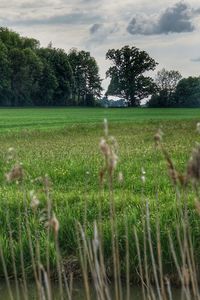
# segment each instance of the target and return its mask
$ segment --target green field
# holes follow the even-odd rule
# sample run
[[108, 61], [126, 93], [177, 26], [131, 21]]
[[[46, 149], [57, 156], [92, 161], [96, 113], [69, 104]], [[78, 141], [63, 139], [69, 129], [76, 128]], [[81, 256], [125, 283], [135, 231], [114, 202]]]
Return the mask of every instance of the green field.
[[36, 109], [0, 109], [0, 127], [1, 131], [26, 128], [24, 129], [40, 129], [59, 128], [77, 124], [93, 124], [102, 123], [103, 119], [107, 118], [110, 123], [120, 122], [121, 123], [135, 122], [162, 121], [173, 120], [178, 121], [198, 119], [200, 115], [200, 109], [115, 109], [73, 108], [42, 108]]
[[[161, 225], [161, 237], [164, 248], [164, 266], [166, 271], [174, 269], [169, 260], [170, 254], [167, 238], [168, 230], [175, 231], [173, 221], [176, 215], [176, 200], [175, 192], [167, 173], [166, 164], [161, 153], [155, 149], [153, 136], [160, 127], [164, 133], [164, 145], [180, 171], [184, 171], [196, 141], [200, 141], [200, 137], [196, 130], [196, 124], [200, 119], [200, 109], [100, 109], [61, 108], [43, 109], [0, 109], [0, 168], [0, 179], [1, 183], [0, 192], [1, 199], [0, 210], [1, 233], [0, 240], [5, 253], [9, 271], [12, 272], [11, 261], [7, 235], [8, 230], [5, 212], [9, 206], [9, 215], [13, 228], [17, 228], [17, 223], [23, 221], [23, 217], [17, 213], [23, 209], [24, 197], [30, 202], [29, 192], [34, 189], [41, 203], [41, 211], [45, 204], [45, 197], [41, 185], [35, 179], [48, 173], [51, 183], [51, 195], [53, 202], [53, 208], [60, 223], [60, 244], [64, 257], [77, 256], [75, 219], [83, 223], [86, 215], [88, 232], [91, 235], [94, 220], [98, 218], [98, 209], [100, 196], [99, 179], [99, 172], [103, 165], [103, 158], [99, 149], [100, 139], [103, 135], [103, 119], [107, 118], [109, 125], [109, 133], [117, 139], [119, 160], [114, 177], [114, 192], [119, 230], [121, 235], [120, 248], [123, 256], [124, 242], [124, 216], [126, 216], [130, 225], [138, 227], [139, 234], [142, 233], [140, 214], [142, 205], [142, 198], [148, 199], [153, 213], [155, 212], [156, 194], [158, 196]], [[103, 223], [105, 252], [110, 254], [109, 205], [108, 187], [106, 183], [102, 204]], [[16, 161], [22, 163], [25, 171], [24, 184], [6, 183], [5, 175]], [[191, 216], [194, 228], [193, 235], [196, 256], [200, 258], [200, 234], [198, 228], [200, 224], [197, 213], [191, 207]], [[29, 254], [27, 238], [25, 232], [22, 241], [25, 251], [27, 269], [29, 262]], [[28, 207], [28, 211], [33, 227], [40, 217], [41, 212], [33, 215]], [[15, 149], [16, 155], [11, 161], [7, 162], [7, 151], [11, 146]], [[39, 224], [41, 245], [45, 244], [45, 229], [43, 224]], [[17, 231], [14, 236], [16, 242], [15, 247], [16, 257], [20, 252]], [[146, 173], [146, 181], [144, 187], [141, 178], [141, 171], [142, 167]], [[136, 250], [130, 229], [131, 252]], [[124, 181], [118, 182], [119, 171], [123, 173]], [[193, 195], [189, 194], [189, 206], [193, 204], [194, 199]], [[45, 257], [45, 252], [41, 247], [41, 257]], [[152, 218], [152, 226], [154, 227], [156, 218]], [[134, 265], [134, 258], [131, 264]]]

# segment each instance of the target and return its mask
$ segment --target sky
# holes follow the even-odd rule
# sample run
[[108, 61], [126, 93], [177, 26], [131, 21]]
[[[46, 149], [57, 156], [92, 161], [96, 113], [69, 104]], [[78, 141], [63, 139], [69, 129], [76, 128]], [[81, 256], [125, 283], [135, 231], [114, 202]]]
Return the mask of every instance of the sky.
[[[200, 0], [195, 0], [185, 1], [163, 0], [149, 1], [151, 0], [0, 0], [0, 18], [1, 26], [9, 27], [24, 36], [33, 37], [39, 40], [42, 46], [46, 46], [51, 42], [55, 48], [62, 48], [68, 51], [72, 48], [89, 51], [96, 59], [100, 69], [100, 74], [103, 81], [103, 87], [106, 89], [109, 82], [105, 77], [105, 73], [110, 65], [110, 61], [105, 61], [105, 55], [108, 49], [118, 49], [125, 45], [135, 46], [148, 52], [150, 56], [158, 62], [157, 71], [164, 67], [169, 70], [171, 69], [180, 71], [183, 77], [200, 75]], [[155, 76], [156, 72], [150, 75]]]

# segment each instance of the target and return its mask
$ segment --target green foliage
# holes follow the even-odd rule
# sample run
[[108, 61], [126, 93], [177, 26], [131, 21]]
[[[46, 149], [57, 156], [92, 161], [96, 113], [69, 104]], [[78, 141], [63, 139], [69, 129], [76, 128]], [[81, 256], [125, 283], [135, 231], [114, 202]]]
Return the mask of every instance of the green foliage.
[[96, 97], [99, 97], [102, 90], [98, 67], [95, 59], [91, 57], [89, 52], [81, 51], [72, 51], [67, 55], [64, 50], [53, 48], [51, 44], [46, 48], [40, 48], [39, 41], [31, 38], [22, 37], [17, 33], [2, 27], [0, 29], [0, 105], [5, 106], [58, 106], [81, 105], [94, 105]]
[[23, 48], [23, 43], [21, 39], [19, 34], [15, 32], [10, 30], [7, 28], [1, 27], [0, 30], [0, 38], [1, 42], [5, 45], [8, 50], [11, 50], [13, 48]]
[[167, 71], [164, 69], [157, 73], [156, 81], [157, 89], [157, 93], [154, 94], [149, 101], [148, 104], [149, 107], [200, 107], [200, 77], [191, 77], [181, 79], [181, 74], [177, 71]]
[[177, 86], [175, 96], [175, 102], [176, 106], [183, 107], [199, 107], [200, 105], [200, 77], [187, 77], [189, 78], [185, 78], [180, 81]]
[[47, 60], [53, 71], [56, 79], [57, 85], [55, 89], [54, 88], [54, 93], [53, 97], [54, 105], [67, 105], [68, 101], [70, 101], [73, 83], [73, 75], [71, 67], [69, 63], [68, 57], [66, 53], [62, 50], [58, 49], [50, 48], [46, 50], [49, 52], [48, 60]]
[[12, 88], [11, 95], [11, 106], [21, 106], [34, 105], [34, 100], [37, 95], [37, 92], [39, 88], [39, 83], [38, 79], [41, 75], [43, 66], [41, 61], [34, 51], [28, 48], [22, 50], [15, 48], [10, 51], [11, 74], [11, 84]]
[[155, 81], [157, 88], [156, 92], [151, 98], [148, 103], [149, 108], [150, 107], [171, 107], [175, 106], [175, 96], [176, 88], [178, 83], [182, 77], [179, 71], [171, 70], [169, 71], [163, 68], [162, 70], [158, 71], [157, 75], [156, 76]]
[[77, 99], [75, 104], [82, 105], [93, 106], [96, 97], [100, 97], [102, 89], [101, 86], [101, 80], [99, 76], [99, 70], [96, 62], [94, 58], [90, 56], [90, 52], [80, 51], [80, 52], [73, 48], [69, 53], [68, 58], [73, 71], [74, 76], [73, 99]]
[[11, 90], [11, 69], [10, 62], [8, 56], [8, 51], [5, 45], [0, 41], [0, 105], [5, 105], [7, 102], [9, 98]]
[[107, 77], [111, 77], [111, 83], [108, 89], [107, 94], [112, 94], [124, 97], [128, 100], [130, 106], [139, 106], [141, 99], [147, 97], [155, 91], [155, 85], [152, 78], [142, 75], [148, 71], [154, 70], [157, 64], [145, 51], [142, 51], [135, 47], [124, 46], [123, 48], [115, 50], [115, 49], [108, 50], [108, 51], [105, 57], [113, 62], [113, 66], [108, 69], [107, 73]]
[[[197, 120], [199, 120], [199, 109], [112, 109], [108, 110], [87, 108], [82, 109], [78, 108], [56, 109], [0, 109], [1, 146], [0, 151], [0, 195], [1, 199], [0, 212], [0, 222], [1, 226], [0, 239], [8, 268], [9, 276], [13, 274], [11, 255], [9, 244], [8, 226], [6, 220], [6, 212], [9, 212], [14, 240], [17, 270], [21, 273], [20, 252], [18, 222], [22, 227], [22, 240], [26, 269], [31, 273], [30, 251], [25, 223], [25, 213], [19, 214], [19, 209], [23, 212], [25, 194], [27, 199], [28, 214], [32, 239], [35, 241], [37, 231], [40, 243], [41, 263], [46, 263], [45, 251], [46, 221], [44, 217], [46, 204], [43, 186], [35, 179], [48, 174], [51, 180], [51, 195], [53, 209], [60, 223], [59, 243], [64, 262], [71, 256], [77, 256], [77, 235], [75, 227], [75, 221], [84, 222], [85, 211], [87, 207], [87, 232], [92, 235], [94, 221], [99, 215], [99, 204], [101, 199], [102, 217], [102, 224], [106, 265], [111, 258], [111, 240], [109, 195], [107, 182], [102, 198], [99, 192], [99, 172], [103, 165], [103, 159], [100, 154], [99, 147], [99, 141], [102, 134], [102, 119], [107, 116], [110, 126], [110, 134], [116, 137], [119, 147], [119, 160], [114, 179], [114, 195], [120, 242], [120, 263], [125, 263], [126, 250], [124, 245], [125, 237], [124, 223], [126, 219], [129, 225], [130, 261], [130, 270], [133, 277], [137, 276], [136, 269], [138, 263], [133, 230], [135, 224], [142, 253], [144, 233], [142, 225], [142, 207], [144, 199], [148, 199], [151, 213], [152, 243], [156, 254], [157, 237], [156, 232], [156, 213], [159, 205], [159, 213], [161, 242], [163, 251], [162, 260], [165, 274], [175, 271], [175, 266], [171, 262], [168, 234], [170, 231], [178, 254], [179, 245], [176, 241], [176, 215], [178, 210], [176, 194], [167, 174], [166, 164], [160, 152], [156, 152], [153, 143], [153, 137], [158, 128], [162, 127], [165, 134], [164, 140], [178, 170], [183, 172], [190, 156], [191, 146], [199, 137], [195, 130]], [[18, 160], [23, 163], [26, 178], [23, 187], [14, 183], [5, 183], [5, 173], [9, 171], [12, 162], [7, 163], [7, 149], [13, 146], [18, 155]], [[195, 196], [191, 194], [187, 200], [189, 208], [189, 217], [192, 223], [191, 237], [194, 242], [194, 254], [199, 262], [200, 244], [199, 233], [200, 219], [192, 206]], [[41, 202], [35, 215], [30, 207], [30, 193], [33, 189]], [[55, 251], [52, 245], [51, 256], [51, 264], [55, 270]], [[141, 179], [141, 171], [143, 167], [146, 173], [146, 181], [144, 186]], [[123, 172], [124, 182], [118, 182], [118, 172]], [[147, 258], [150, 266], [151, 257], [148, 251]], [[122, 269], [122, 276], [126, 273]], [[37, 243], [33, 243], [34, 249]]]

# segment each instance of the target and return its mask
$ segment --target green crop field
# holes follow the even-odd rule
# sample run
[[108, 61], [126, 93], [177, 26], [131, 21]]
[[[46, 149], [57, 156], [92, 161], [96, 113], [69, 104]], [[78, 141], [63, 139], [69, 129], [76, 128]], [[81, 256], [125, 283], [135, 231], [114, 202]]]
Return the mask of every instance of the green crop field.
[[198, 119], [200, 115], [200, 109], [115, 109], [73, 108], [40, 108], [36, 109], [0, 109], [0, 129], [1, 131], [26, 128], [24, 129], [40, 129], [59, 128], [77, 124], [97, 124], [102, 123], [103, 119], [106, 118], [112, 123], [118, 122], [119, 123], [137, 122], [160, 121], [160, 122], [170, 120], [178, 121]]
[[[17, 225], [24, 217], [18, 213], [23, 209], [25, 200], [28, 208], [28, 213], [33, 226], [36, 222], [40, 229], [41, 257], [45, 258], [45, 251], [42, 250], [42, 246], [45, 242], [45, 226], [42, 222], [38, 225], [37, 220], [41, 219], [45, 205], [45, 197], [42, 185], [37, 178], [43, 177], [47, 174], [51, 182], [50, 191], [53, 207], [60, 224], [59, 240], [62, 252], [65, 257], [77, 255], [75, 221], [83, 222], [87, 221], [88, 235], [92, 234], [93, 223], [98, 217], [98, 210], [100, 199], [102, 208], [103, 228], [105, 235], [104, 246], [109, 258], [110, 248], [109, 213], [109, 205], [108, 186], [105, 181], [103, 198], [99, 183], [99, 173], [103, 166], [104, 160], [99, 148], [100, 139], [104, 135], [103, 126], [103, 119], [107, 118], [109, 126], [109, 134], [117, 139], [118, 147], [118, 161], [114, 176], [114, 194], [119, 231], [121, 235], [121, 251], [123, 256], [124, 229], [123, 224], [125, 215], [131, 226], [135, 225], [141, 232], [140, 212], [143, 198], [148, 199], [153, 213], [158, 199], [161, 224], [161, 238], [164, 245], [164, 269], [173, 268], [168, 264], [170, 253], [167, 238], [168, 229], [174, 230], [173, 221], [175, 217], [176, 203], [175, 190], [169, 178], [165, 161], [161, 152], [155, 149], [154, 136], [160, 127], [163, 132], [163, 143], [179, 171], [184, 171], [196, 141], [200, 141], [200, 136], [196, 130], [196, 124], [200, 119], [200, 109], [103, 109], [57, 108], [47, 109], [0, 109], [0, 198], [0, 218], [1, 226], [0, 241], [5, 252], [9, 271], [12, 273], [11, 254], [9, 250], [8, 240], [7, 216], [11, 219], [12, 227], [17, 229]], [[23, 163], [24, 178], [22, 183], [16, 184], [15, 182], [7, 183], [5, 177], [15, 163]], [[200, 224], [196, 211], [191, 208], [191, 216], [194, 228], [193, 237], [195, 244], [195, 252], [200, 257], [200, 235], [197, 229]], [[30, 193], [33, 189], [40, 202], [37, 214], [33, 213], [30, 208]], [[30, 255], [25, 231], [22, 240], [26, 255], [26, 263], [27, 269]], [[15, 248], [16, 258], [20, 251], [17, 233], [15, 232]], [[189, 193], [188, 200], [191, 207], [194, 200], [193, 193]], [[8, 151], [10, 147], [14, 148], [12, 156], [8, 161], [9, 156]], [[141, 181], [142, 169], [145, 170], [145, 183]], [[121, 171], [123, 175], [123, 181], [119, 183], [118, 176]], [[153, 218], [151, 226], [155, 226], [155, 218]], [[134, 242], [129, 242], [133, 244], [131, 249], [134, 253]], [[130, 230], [130, 241], [132, 241], [132, 231]]]

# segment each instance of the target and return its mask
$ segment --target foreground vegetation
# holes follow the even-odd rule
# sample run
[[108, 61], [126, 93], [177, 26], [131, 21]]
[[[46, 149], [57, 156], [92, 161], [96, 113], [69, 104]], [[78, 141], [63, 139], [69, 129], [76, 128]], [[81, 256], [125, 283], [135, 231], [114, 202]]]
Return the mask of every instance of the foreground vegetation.
[[[198, 273], [200, 257], [200, 241], [199, 237], [200, 219], [198, 212], [198, 186], [192, 187], [192, 181], [185, 185], [178, 175], [186, 170], [192, 149], [200, 138], [196, 128], [199, 110], [128, 110], [124, 109], [114, 110], [73, 109], [67, 110], [1, 110], [1, 145], [0, 154], [1, 172], [0, 176], [1, 184], [0, 192], [1, 198], [0, 213], [1, 227], [0, 240], [1, 260], [6, 263], [1, 265], [1, 275], [7, 273], [15, 278], [19, 276], [23, 279], [24, 289], [27, 276], [33, 276], [40, 282], [41, 267], [46, 269], [48, 275], [61, 281], [62, 271], [69, 276], [72, 272], [76, 276], [82, 274], [87, 291], [87, 269], [93, 279], [99, 276], [105, 288], [103, 269], [99, 275], [91, 271], [96, 270], [98, 258], [108, 277], [115, 279], [115, 299], [120, 299], [120, 277], [133, 282], [145, 282], [150, 299], [155, 299], [151, 294], [150, 281], [163, 289], [164, 276], [172, 284], [182, 284], [188, 293], [189, 283], [193, 283], [193, 292], [196, 291], [196, 272]], [[105, 116], [110, 121], [109, 136], [102, 129], [102, 120]], [[156, 146], [153, 138], [160, 127], [165, 132], [161, 148], [161, 132], [156, 137]], [[185, 275], [181, 278], [174, 258], [174, 253], [180, 267]], [[106, 135], [98, 148], [101, 135]], [[113, 269], [113, 256], [117, 267]], [[167, 174], [166, 161], [171, 175]], [[173, 159], [174, 166], [169, 158], [168, 152]], [[93, 239], [93, 244], [87, 244], [89, 239]], [[105, 266], [100, 260], [104, 256]], [[110, 299], [102, 296], [97, 299]], [[62, 256], [61, 264], [60, 252]]]

